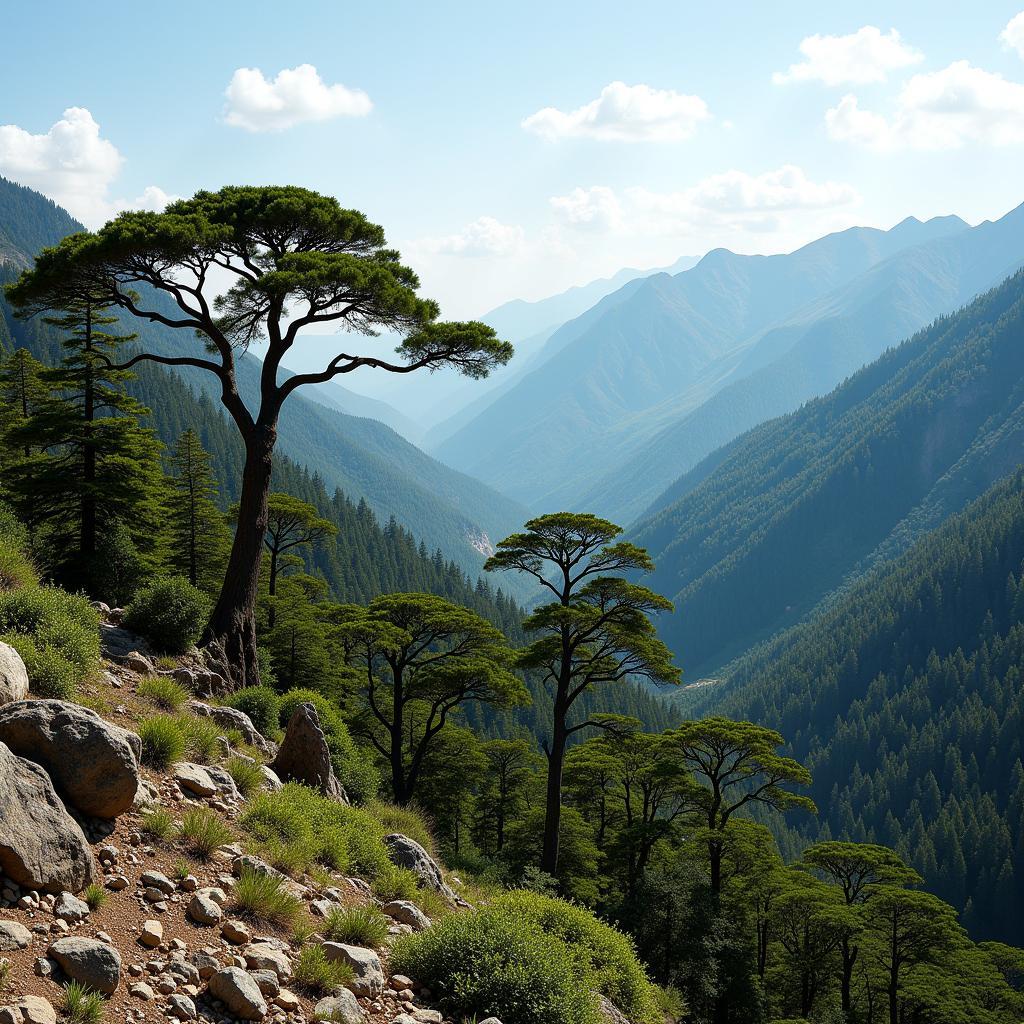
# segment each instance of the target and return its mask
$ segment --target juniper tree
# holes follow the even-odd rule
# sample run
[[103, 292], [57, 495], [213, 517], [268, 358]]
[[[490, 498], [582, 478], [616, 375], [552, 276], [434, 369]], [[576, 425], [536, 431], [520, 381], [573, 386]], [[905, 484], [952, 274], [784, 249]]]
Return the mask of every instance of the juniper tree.
[[540, 869], [551, 876], [557, 875], [564, 761], [567, 744], [574, 733], [603, 724], [599, 719], [572, 720], [572, 708], [581, 695], [603, 684], [642, 679], [657, 683], [679, 683], [680, 673], [671, 663], [671, 654], [657, 637], [649, 616], [674, 610], [669, 600], [616, 574], [632, 571], [651, 571], [654, 566], [646, 551], [628, 542], [616, 540], [622, 529], [593, 515], [562, 512], [533, 519], [525, 524], [525, 531], [502, 540], [484, 566], [489, 571], [514, 570], [526, 573], [554, 595], [555, 601], [537, 608], [524, 622], [524, 629], [537, 637], [519, 654], [520, 667], [539, 674], [552, 695], [553, 725], [543, 744], [548, 761], [545, 821]]
[[194, 585], [202, 585], [204, 590], [212, 589], [222, 576], [230, 543], [230, 535], [224, 516], [214, 503], [218, 493], [218, 484], [211, 467], [211, 459], [194, 430], [189, 428], [181, 434], [169, 458], [172, 489], [168, 500], [171, 538], [171, 565]]
[[[162, 213], [135, 211], [123, 213], [96, 232], [79, 232], [43, 252], [6, 294], [24, 314], [64, 308], [78, 296], [89, 295], [178, 335], [173, 354], [150, 345], [119, 365], [125, 369], [141, 361], [198, 368], [216, 376], [222, 402], [243, 440], [245, 455], [239, 498], [239, 516], [225, 577], [204, 640], [222, 648], [224, 667], [238, 686], [258, 683], [255, 613], [272, 465], [281, 408], [288, 397], [301, 387], [366, 368], [399, 374], [448, 366], [471, 377], [482, 377], [512, 356], [512, 348], [482, 322], [441, 323], [437, 304], [418, 295], [419, 280], [386, 243], [383, 229], [357, 211], [343, 208], [337, 201], [300, 187], [227, 187], [170, 204]], [[345, 328], [324, 358], [323, 370], [279, 378], [283, 357], [306, 339], [303, 332], [327, 325]], [[258, 392], [251, 410], [240, 390], [236, 364], [250, 344], [258, 338], [266, 342]], [[398, 334], [397, 358], [348, 347], [353, 335], [373, 336], [382, 331]], [[227, 278], [229, 286], [214, 298], [212, 288]]]

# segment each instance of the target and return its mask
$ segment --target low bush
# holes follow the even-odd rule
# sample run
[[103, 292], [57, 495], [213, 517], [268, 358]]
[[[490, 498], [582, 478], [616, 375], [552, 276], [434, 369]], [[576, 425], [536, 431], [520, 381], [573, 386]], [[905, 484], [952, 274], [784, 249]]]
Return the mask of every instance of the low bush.
[[208, 597], [183, 577], [160, 577], [139, 590], [128, 608], [125, 623], [127, 628], [144, 636], [155, 649], [169, 654], [182, 653], [198, 640], [209, 616], [211, 606]]
[[138, 733], [142, 742], [142, 760], [145, 765], [158, 770], [165, 770], [173, 763], [182, 759], [186, 749], [185, 735], [177, 718], [163, 714], [157, 714], [143, 721], [139, 726]]
[[366, 803], [366, 810], [380, 821], [388, 833], [400, 833], [416, 841], [435, 859], [439, 856], [436, 842], [432, 831], [423, 813], [414, 807], [403, 807], [378, 800], [373, 800]]
[[548, 935], [534, 922], [518, 919], [503, 908], [487, 906], [475, 912], [449, 915], [425, 931], [399, 939], [393, 948], [391, 971], [410, 975], [429, 987], [444, 1006], [447, 1014], [455, 1018], [497, 1016], [506, 1024], [596, 1024], [597, 1015], [586, 966], [575, 962], [567, 945], [553, 935]]
[[99, 1024], [103, 1015], [104, 1003], [103, 996], [98, 992], [92, 990], [78, 981], [69, 981], [65, 988], [62, 1009], [69, 1024]]
[[167, 840], [175, 830], [175, 820], [173, 815], [164, 808], [156, 808], [143, 814], [140, 823], [140, 828], [143, 832], [160, 840]]
[[208, 859], [217, 848], [231, 842], [234, 838], [234, 834], [213, 810], [206, 808], [191, 808], [183, 814], [178, 833], [193, 854], [203, 859]]
[[303, 901], [285, 890], [283, 878], [262, 873], [244, 867], [233, 891], [234, 905], [240, 914], [258, 921], [276, 925], [291, 926], [299, 919], [304, 906]]
[[278, 694], [268, 686], [258, 686], [241, 689], [227, 699], [226, 704], [248, 715], [254, 726], [263, 736], [271, 738], [279, 732], [281, 700]]
[[185, 705], [189, 698], [189, 693], [183, 686], [168, 676], [153, 676], [144, 679], [139, 682], [137, 689], [137, 695], [165, 711], [177, 711]]
[[218, 739], [224, 732], [210, 719], [200, 716], [186, 713], [178, 715], [176, 720], [184, 738], [186, 754], [189, 760], [199, 764], [208, 765], [216, 763], [221, 753]]
[[370, 883], [373, 895], [385, 903], [394, 900], [409, 900], [415, 898], [418, 892], [418, 878], [412, 871], [391, 866], [388, 870], [382, 872]]
[[107, 901], [109, 895], [102, 885], [95, 883], [91, 883], [85, 889], [82, 894], [82, 898], [89, 907], [91, 911], [95, 911], [101, 908]]
[[4, 634], [0, 638], [18, 651], [25, 665], [29, 680], [30, 690], [35, 696], [69, 701], [74, 699], [77, 693], [77, 684], [78, 674], [74, 666], [56, 651], [51, 649], [39, 649], [31, 636], [20, 634]]
[[388, 934], [389, 919], [374, 905], [368, 905], [333, 909], [326, 918], [323, 929], [324, 936], [331, 941], [376, 949], [384, 943]]
[[353, 967], [343, 961], [332, 961], [328, 959], [321, 944], [303, 946], [294, 968], [294, 977], [302, 986], [319, 995], [327, 994], [350, 984], [354, 979]]
[[236, 756], [231, 758], [225, 763], [224, 767], [233, 780], [241, 795], [245, 798], [249, 797], [260, 789], [264, 781], [264, 776], [259, 765], [247, 757]]

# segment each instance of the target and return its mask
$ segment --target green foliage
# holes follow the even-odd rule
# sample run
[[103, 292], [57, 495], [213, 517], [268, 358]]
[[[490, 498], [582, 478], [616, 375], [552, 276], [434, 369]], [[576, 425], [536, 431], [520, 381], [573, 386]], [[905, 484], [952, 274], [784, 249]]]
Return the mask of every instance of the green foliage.
[[175, 718], [184, 740], [186, 752], [188, 759], [201, 764], [213, 764], [220, 758], [220, 751], [218, 740], [223, 731], [211, 719], [197, 715], [182, 713]]
[[186, 749], [185, 736], [178, 718], [161, 714], [144, 720], [139, 726], [138, 733], [142, 742], [142, 762], [149, 767], [159, 770], [166, 770], [171, 764], [182, 759]]
[[190, 696], [187, 690], [173, 679], [166, 676], [152, 676], [141, 680], [137, 687], [137, 695], [165, 711], [177, 711], [186, 704]]
[[182, 653], [198, 640], [208, 618], [211, 606], [208, 597], [182, 577], [164, 577], [157, 579], [140, 589], [127, 611], [126, 626], [145, 637], [156, 649], [168, 653]]
[[141, 583], [150, 573], [146, 559], [141, 555], [129, 529], [120, 519], [104, 524], [96, 545], [96, 550], [88, 571], [94, 589], [106, 602], [115, 607], [127, 605], [134, 597]]
[[328, 914], [323, 927], [324, 937], [331, 941], [376, 949], [380, 948], [386, 940], [388, 933], [389, 920], [374, 904], [342, 908], [336, 907]]
[[254, 726], [263, 736], [270, 738], [276, 735], [279, 730], [281, 715], [281, 698], [268, 684], [258, 687], [244, 688], [231, 695], [225, 702], [230, 706], [248, 715]]
[[393, 949], [391, 969], [397, 973], [407, 973], [428, 986], [451, 1016], [498, 1016], [506, 1024], [596, 1024], [598, 1018], [589, 986], [591, 978], [585, 962], [574, 957], [572, 949], [554, 934], [548, 934], [535, 922], [516, 917], [506, 908], [489, 905], [476, 911], [446, 916], [426, 931], [399, 939]]
[[183, 814], [179, 828], [179, 835], [193, 854], [202, 859], [208, 859], [216, 849], [235, 840], [234, 834], [217, 813], [208, 808], [201, 807], [187, 809]]
[[263, 923], [282, 926], [291, 926], [300, 915], [304, 906], [301, 900], [287, 891], [282, 878], [258, 872], [244, 866], [233, 892], [234, 905], [241, 914]]
[[224, 765], [225, 769], [231, 777], [243, 798], [248, 798], [262, 787], [265, 779], [258, 763], [246, 757], [235, 756], [228, 759]]
[[354, 969], [344, 961], [332, 961], [328, 959], [322, 945], [313, 944], [302, 947], [294, 967], [294, 977], [304, 987], [317, 994], [327, 994], [351, 984], [354, 979]]
[[418, 877], [411, 870], [390, 866], [375, 877], [371, 884], [371, 889], [375, 897], [383, 902], [389, 902], [395, 900], [412, 900], [417, 896], [419, 885]]
[[140, 830], [160, 840], [167, 840], [175, 831], [175, 818], [169, 811], [162, 807], [158, 807], [144, 813], [140, 820]]
[[73, 980], [66, 984], [61, 1008], [69, 1024], [98, 1024], [102, 1019], [104, 1007], [104, 1000], [102, 994], [92, 990], [79, 981]]
[[91, 883], [84, 890], [81, 897], [88, 905], [91, 911], [95, 911], [101, 908], [107, 902], [109, 895], [102, 885], [95, 883]]

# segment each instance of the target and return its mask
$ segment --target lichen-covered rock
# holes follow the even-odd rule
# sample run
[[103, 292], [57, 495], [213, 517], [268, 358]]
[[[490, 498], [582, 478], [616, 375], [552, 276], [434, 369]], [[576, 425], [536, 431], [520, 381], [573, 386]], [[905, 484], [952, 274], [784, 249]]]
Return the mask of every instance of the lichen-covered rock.
[[324, 795], [347, 803], [348, 799], [343, 787], [338, 781], [333, 770], [329, 748], [314, 705], [309, 702], [297, 705], [288, 722], [285, 737], [271, 768], [283, 782], [298, 782], [318, 790]]
[[96, 879], [96, 868], [91, 849], [81, 828], [69, 814], [57, 795], [46, 771], [38, 764], [15, 755], [0, 741], [0, 872], [22, 887], [50, 892], [79, 891]]
[[262, 1020], [267, 1012], [267, 1004], [255, 980], [245, 971], [237, 967], [227, 967], [218, 971], [211, 976], [208, 984], [209, 994], [224, 1003], [231, 1014], [245, 1020]]
[[23, 700], [27, 698], [29, 693], [29, 681], [26, 667], [21, 657], [15, 649], [8, 644], [0, 642], [0, 705]]
[[59, 700], [16, 701], [0, 708], [0, 740], [15, 754], [35, 762], [45, 768], [63, 799], [84, 816], [112, 819], [131, 808], [139, 785], [139, 760], [141, 756], [141, 741], [139, 737], [107, 722], [89, 708]]
[[121, 957], [116, 949], [100, 940], [74, 936], [69, 936], [57, 940], [49, 946], [48, 955], [55, 960], [70, 978], [107, 995], [112, 994], [118, 987], [121, 970]]

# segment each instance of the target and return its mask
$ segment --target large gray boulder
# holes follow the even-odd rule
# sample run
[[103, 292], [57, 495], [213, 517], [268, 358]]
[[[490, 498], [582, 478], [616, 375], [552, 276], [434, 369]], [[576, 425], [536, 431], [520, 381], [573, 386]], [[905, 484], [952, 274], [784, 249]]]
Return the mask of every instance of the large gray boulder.
[[344, 789], [335, 776], [325, 735], [320, 723], [315, 706], [310, 703], [301, 703], [296, 707], [287, 724], [286, 734], [271, 768], [283, 782], [298, 782], [318, 790], [326, 796], [348, 803], [348, 799]]
[[0, 642], [0, 705], [23, 700], [29, 696], [29, 681], [26, 667], [21, 657], [15, 649], [8, 644]]
[[218, 971], [210, 977], [208, 987], [210, 996], [223, 1002], [233, 1016], [246, 1020], [261, 1020], [265, 1017], [268, 1007], [256, 981], [245, 971], [237, 967], [227, 967]]
[[34, 761], [48, 771], [56, 788], [70, 805], [86, 817], [113, 818], [131, 808], [139, 785], [139, 760], [141, 756], [141, 741], [139, 737], [107, 722], [90, 709], [59, 700], [18, 701], [0, 708], [0, 740], [17, 755]]
[[314, 1008], [314, 1017], [319, 1020], [328, 1020], [343, 1024], [361, 1024], [366, 1020], [366, 1016], [353, 993], [346, 988], [334, 995], [326, 997], [317, 1002]]
[[80, 826], [69, 814], [57, 795], [47, 772], [38, 764], [15, 755], [4, 743], [0, 742], [0, 871], [22, 887], [58, 893], [67, 890], [77, 893], [96, 879], [96, 868], [91, 849]]
[[55, 960], [70, 978], [107, 995], [112, 994], [119, 985], [121, 969], [121, 958], [119, 952], [112, 946], [102, 941], [78, 936], [69, 936], [53, 942], [48, 950], [48, 956]]
[[377, 953], [370, 949], [342, 943], [328, 941], [321, 945], [328, 961], [341, 961], [353, 968], [354, 978], [349, 987], [355, 995], [374, 999], [381, 995], [385, 987], [385, 977], [381, 961]]
[[392, 861], [399, 867], [412, 871], [417, 877], [421, 887], [437, 891], [451, 903], [459, 902], [455, 893], [444, 881], [440, 867], [421, 845], [403, 834], [395, 833], [385, 836], [383, 840]]
[[246, 743], [260, 751], [265, 757], [273, 757], [277, 752], [277, 745], [265, 737], [256, 729], [248, 715], [237, 709], [225, 706], [214, 706], [198, 700], [193, 700], [188, 702], [188, 709], [196, 715], [208, 718], [225, 730], [233, 729], [241, 733]]

